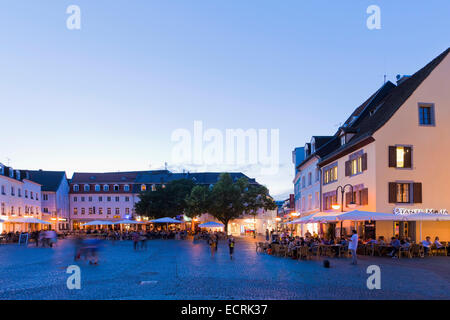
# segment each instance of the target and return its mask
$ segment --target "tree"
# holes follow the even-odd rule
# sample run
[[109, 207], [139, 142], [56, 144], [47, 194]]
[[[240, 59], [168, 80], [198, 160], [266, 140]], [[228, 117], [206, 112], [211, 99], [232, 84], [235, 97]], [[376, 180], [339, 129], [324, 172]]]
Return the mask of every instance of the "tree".
[[251, 185], [245, 190], [244, 197], [245, 205], [244, 203], [245, 208], [244, 213], [255, 216], [258, 214], [259, 209], [269, 210], [273, 210], [277, 208], [276, 203], [270, 195], [268, 190], [265, 186], [259, 185]]
[[185, 213], [188, 217], [193, 218], [197, 217], [204, 213], [208, 212], [210, 206], [211, 200], [211, 193], [208, 187], [199, 185], [197, 185], [192, 189], [190, 194], [186, 197], [185, 201], [186, 205]]
[[155, 191], [148, 191], [144, 192], [139, 195], [140, 201], [135, 204], [135, 210], [137, 214], [153, 218], [172, 217], [183, 214], [186, 207], [187, 206], [185, 200], [187, 195], [189, 195], [195, 184], [193, 181], [186, 179], [180, 179], [169, 182], [165, 187], [161, 186], [157, 186]]

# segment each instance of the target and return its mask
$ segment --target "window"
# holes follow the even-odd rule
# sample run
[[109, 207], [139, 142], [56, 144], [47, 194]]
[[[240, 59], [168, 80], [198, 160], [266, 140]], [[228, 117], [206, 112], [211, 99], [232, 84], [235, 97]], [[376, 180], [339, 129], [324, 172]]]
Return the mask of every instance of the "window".
[[99, 215], [102, 215], [103, 213], [103, 209], [101, 206], [98, 211]]
[[120, 215], [120, 208], [115, 208], [115, 213], [116, 215]]
[[311, 185], [312, 183], [312, 174], [310, 171], [308, 174], [308, 185]]
[[125, 208], [125, 212], [128, 216], [130, 213], [130, 208]]
[[419, 125], [424, 126], [431, 126], [435, 125], [434, 116], [434, 105], [432, 104], [419, 104]]
[[126, 192], [130, 191], [130, 186], [129, 185], [125, 185], [124, 187], [124, 191]]
[[[156, 191], [156, 185], [153, 184], [151, 187], [152, 192], [153, 191]], [[193, 179], [193, 181], [197, 181], [195, 180]]]
[[98, 199], [99, 202], [102, 202], [103, 199], [102, 196], [99, 196]]
[[111, 201], [111, 197], [107, 197], [107, 201], [110, 202]]
[[337, 165], [334, 166], [325, 170], [324, 175], [324, 184], [327, 184], [332, 182], [337, 181], [338, 177], [337, 176]]
[[39, 193], [36, 193], [36, 200], [39, 200]]
[[5, 187], [3, 184], [1, 187], [1, 191], [2, 195], [3, 195], [7, 194], [5, 192]]
[[312, 208], [312, 194], [308, 194], [308, 210], [311, 210]]
[[28, 190], [25, 190], [25, 198], [28, 198]]
[[81, 197], [81, 202], [84, 202], [85, 201], [85, 197]]
[[48, 201], [48, 194], [43, 194], [43, 199], [44, 201]]
[[319, 170], [317, 167], [315, 170], [315, 180], [316, 182], [319, 181]]
[[409, 184], [407, 183], [398, 183], [397, 186], [397, 203], [408, 203], [410, 202], [409, 197], [410, 199], [409, 192]]
[[90, 191], [90, 187], [87, 183], [85, 186], [84, 184], [84, 190], [85, 192]]
[[107, 214], [110, 215], [111, 213], [111, 208], [107, 208]]
[[34, 199], [34, 192], [30, 192], [30, 199]]
[[85, 213], [85, 208], [81, 208], [81, 214], [84, 215]]
[[389, 167], [400, 168], [412, 168], [412, 147], [408, 146], [389, 146]]
[[367, 153], [362, 153], [361, 151], [354, 154], [350, 155], [349, 160], [345, 162], [345, 175], [347, 176], [351, 176], [356, 175], [363, 172], [363, 171], [367, 170]]
[[302, 188], [305, 188], [306, 184], [305, 180], [306, 182], [304, 175], [302, 178]]
[[109, 185], [104, 185], [103, 187], [103, 191], [108, 192], [109, 190]]
[[119, 202], [120, 201], [120, 197], [118, 196], [116, 196], [115, 199], [116, 202]]
[[[142, 184], [141, 187], [141, 191], [143, 191], [143, 192], [147, 190], [145, 189], [147, 189], [145, 184]], [[153, 192], [153, 187], [152, 190]]]
[[88, 197], [88, 201], [91, 202], [92, 202], [92, 197], [90, 197], [92, 196]]
[[73, 188], [74, 191], [77, 192], [79, 191], [79, 185], [74, 185]]
[[117, 191], [115, 192], [119, 191], [119, 185], [114, 185], [114, 191]]
[[320, 199], [319, 192], [316, 192], [315, 195], [315, 208], [319, 208], [319, 203]]
[[14, 196], [15, 194], [15, 190], [13, 186], [11, 186], [11, 195]]
[[100, 185], [95, 185], [95, 191], [98, 192], [101, 190]]
[[412, 182], [389, 182], [389, 203], [422, 203], [422, 183]]
[[130, 199], [127, 195], [125, 198], [125, 202], [129, 202]]
[[78, 208], [74, 208], [73, 210], [73, 214], [76, 215], [78, 214]]
[[46, 213], [48, 213], [48, 211], [49, 213], [48, 208], [43, 208], [43, 212]]
[[19, 189], [18, 187], [18, 197], [21, 197], [22, 196], [21, 191], [20, 187]]
[[89, 215], [92, 215], [93, 213], [93, 208], [91, 207], [89, 207]]

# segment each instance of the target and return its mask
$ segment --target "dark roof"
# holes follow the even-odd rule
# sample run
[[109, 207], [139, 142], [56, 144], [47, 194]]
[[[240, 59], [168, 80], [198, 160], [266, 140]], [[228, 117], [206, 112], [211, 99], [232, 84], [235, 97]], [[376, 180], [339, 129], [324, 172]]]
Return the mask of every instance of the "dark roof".
[[[70, 183], [119, 183], [150, 184], [158, 184], [167, 183], [174, 180], [183, 179], [191, 179], [199, 184], [215, 184], [218, 180], [221, 172], [211, 172], [189, 173], [173, 173], [167, 170], [158, 170], [154, 171], [139, 171], [123, 172], [101, 173], [74, 173]], [[249, 180], [250, 184], [258, 184], [255, 180], [248, 177], [244, 174], [239, 172], [233, 172], [229, 173], [234, 181], [243, 177]]]
[[328, 142], [334, 137], [332, 136], [314, 136], [311, 138], [314, 138], [315, 142], [315, 148], [316, 150], [320, 148]]
[[29, 173], [29, 180], [37, 183], [42, 185], [41, 190], [44, 191], [49, 191], [56, 192], [61, 184], [66, 175], [65, 171], [50, 171], [36, 170], [38, 171], [27, 170]]
[[339, 147], [322, 159], [320, 165], [324, 165], [337, 155], [352, 149], [357, 144], [361, 144], [364, 140], [371, 141], [369, 138], [388, 121], [438, 65], [443, 61], [450, 51], [450, 47], [441, 54], [413, 75], [396, 86], [392, 83], [388, 82], [366, 101], [362, 106], [358, 107], [355, 111], [358, 115], [351, 124], [346, 120], [348, 129], [355, 133], [353, 137], [344, 145]]

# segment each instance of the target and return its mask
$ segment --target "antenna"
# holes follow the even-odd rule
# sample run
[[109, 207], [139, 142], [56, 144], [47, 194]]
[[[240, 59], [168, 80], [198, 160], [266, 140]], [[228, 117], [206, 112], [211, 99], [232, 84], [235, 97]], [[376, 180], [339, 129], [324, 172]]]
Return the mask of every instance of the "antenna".
[[165, 170], [167, 170], [167, 166], [168, 166], [167, 162], [165, 162]]
[[386, 84], [387, 76], [385, 73], [384, 78], [384, 84]]
[[6, 156], [7, 164], [8, 168], [10, 165], [10, 161], [11, 159], [7, 157]]

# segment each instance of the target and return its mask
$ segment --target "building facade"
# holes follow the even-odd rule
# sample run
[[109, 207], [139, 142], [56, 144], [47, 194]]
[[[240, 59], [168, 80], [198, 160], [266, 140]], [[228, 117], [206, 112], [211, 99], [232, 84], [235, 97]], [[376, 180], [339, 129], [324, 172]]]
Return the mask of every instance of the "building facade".
[[[411, 212], [436, 212], [444, 214], [449, 211], [450, 174], [447, 163], [450, 151], [446, 146], [450, 144], [450, 127], [446, 124], [450, 119], [450, 66], [449, 48], [423, 68], [411, 76], [400, 78], [396, 86], [390, 81], [374, 94], [353, 119], [348, 120], [335, 136], [341, 145], [319, 162], [322, 173], [322, 211], [332, 211], [332, 204], [339, 204], [344, 211], [356, 209], [366, 211], [389, 213], [396, 215]], [[443, 239], [450, 238], [450, 222], [446, 221], [433, 222], [429, 221], [417, 222], [387, 221], [367, 222], [358, 223], [344, 222], [343, 233], [349, 233], [351, 228], [357, 228], [359, 233], [367, 238], [398, 235], [411, 237], [415, 241], [423, 240], [425, 236], [438, 236]], [[336, 188], [347, 185], [342, 202], [340, 193], [336, 196]], [[338, 234], [340, 226], [336, 226]]]
[[51, 223], [51, 228], [58, 232], [70, 231], [70, 220], [69, 185], [65, 171], [47, 171], [41, 170], [33, 171], [29, 170], [29, 176], [31, 180], [41, 185], [41, 197], [42, 219]]
[[21, 170], [16, 170], [0, 163], [0, 232], [4, 231], [8, 232], [25, 231], [25, 225], [21, 223], [14, 223], [14, 219], [28, 217], [41, 218], [41, 185], [31, 180], [27, 171]]

